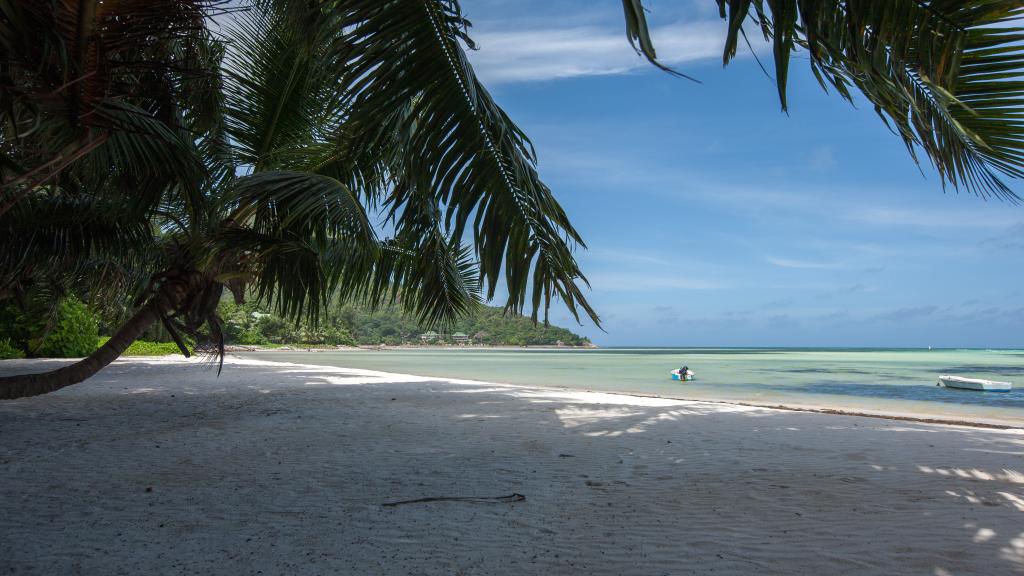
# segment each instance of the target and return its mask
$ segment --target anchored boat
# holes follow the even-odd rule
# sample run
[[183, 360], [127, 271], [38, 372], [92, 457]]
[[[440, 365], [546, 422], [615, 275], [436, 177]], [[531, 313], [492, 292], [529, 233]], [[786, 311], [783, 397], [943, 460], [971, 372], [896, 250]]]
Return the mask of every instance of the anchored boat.
[[1012, 383], [1008, 382], [994, 381], [982, 379], [966, 378], [957, 376], [945, 375], [940, 375], [938, 385], [942, 385], [946, 387], [969, 390], [984, 391], [1007, 392], [1012, 389]]

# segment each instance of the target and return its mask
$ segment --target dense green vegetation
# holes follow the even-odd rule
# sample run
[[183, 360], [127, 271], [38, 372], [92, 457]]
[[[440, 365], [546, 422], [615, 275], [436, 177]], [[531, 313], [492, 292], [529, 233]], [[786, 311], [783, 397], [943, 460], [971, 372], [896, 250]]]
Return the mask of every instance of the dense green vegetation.
[[[542, 346], [562, 344], [572, 346], [588, 345], [591, 341], [564, 328], [534, 322], [527, 317], [506, 314], [500, 307], [480, 306], [453, 325], [451, 329], [434, 337], [429, 336], [433, 331], [397, 306], [386, 306], [376, 310], [357, 305], [335, 306], [325, 310], [321, 321], [314, 327], [304, 321], [297, 324], [270, 313], [251, 303], [238, 305], [225, 298], [219, 305], [219, 313], [224, 319], [224, 334], [226, 344], [267, 346], [324, 347], [386, 344], [453, 345], [452, 335], [464, 334], [470, 343], [476, 345]], [[76, 297], [64, 298], [55, 311], [48, 333], [46, 316], [37, 310], [34, 316], [7, 306], [0, 311], [0, 318], [5, 321], [0, 331], [0, 359], [31, 357], [82, 357], [91, 353], [110, 339], [109, 335], [97, 336], [97, 325], [107, 325]], [[127, 356], [157, 356], [181, 353], [165, 331], [151, 330], [127, 348], [123, 354]]]
[[72, 295], [58, 300], [56, 306], [51, 309], [45, 299], [30, 299], [20, 306], [11, 300], [0, 307], [0, 358], [25, 357], [80, 357], [90, 355], [98, 347], [99, 331], [97, 318], [82, 301]]
[[[373, 311], [363, 306], [348, 304], [327, 309], [321, 321], [315, 329], [305, 322], [296, 324], [262, 310], [254, 304], [236, 305], [226, 300], [220, 303], [219, 312], [225, 320], [225, 341], [232, 344], [266, 345], [271, 344], [354, 345], [370, 345], [379, 344], [396, 345], [425, 343], [421, 336], [432, 331], [397, 306], [385, 306]], [[497, 345], [555, 345], [560, 342], [566, 345], [589, 345], [589, 340], [564, 328], [536, 323], [528, 318], [517, 315], [505, 315], [501, 308], [480, 306], [453, 324], [446, 334], [439, 334], [437, 338], [427, 340], [428, 344], [451, 344], [453, 334], [464, 333], [474, 344]]]
[[[534, 322], [529, 318], [518, 315], [506, 315], [501, 307], [480, 306], [454, 323], [448, 333], [439, 335], [438, 342], [451, 343], [451, 334], [463, 333], [475, 344], [498, 345], [554, 345], [560, 342], [566, 345], [588, 345], [590, 340], [561, 327]], [[374, 312], [355, 306], [345, 306], [338, 312], [338, 318], [351, 332], [360, 344], [383, 343], [387, 344], [420, 343], [422, 335], [430, 331], [428, 327], [421, 326], [413, 319], [393, 307]]]
[[70, 297], [62, 300], [59, 305], [56, 325], [43, 337], [38, 350], [38, 355], [48, 357], [82, 357], [91, 354], [99, 345], [98, 323], [94, 314], [78, 298]]
[[0, 339], [0, 360], [7, 359], [24, 358], [24, 353], [13, 345], [8, 338]]
[[314, 327], [308, 320], [303, 319], [297, 323], [268, 312], [263, 308], [251, 303], [237, 305], [229, 300], [222, 300], [218, 308], [218, 313], [224, 320], [224, 339], [227, 344], [258, 345], [287, 345], [298, 344], [321, 345], [356, 345], [357, 341], [351, 335], [346, 326], [340, 323], [333, 309], [323, 309], [320, 320]]

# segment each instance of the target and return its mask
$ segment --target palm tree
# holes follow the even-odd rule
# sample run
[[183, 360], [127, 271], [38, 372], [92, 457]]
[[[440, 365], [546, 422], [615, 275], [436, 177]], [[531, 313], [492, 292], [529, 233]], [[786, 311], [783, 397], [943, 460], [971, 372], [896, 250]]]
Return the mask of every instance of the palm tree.
[[[533, 146], [479, 84], [462, 48], [473, 45], [457, 0], [255, 0], [250, 10], [234, 14], [225, 38], [211, 35], [207, 18], [225, 5], [215, 0], [0, 0], [0, 128], [1, 134], [0, 297], [34, 282], [73, 284], [88, 279], [148, 277], [134, 315], [97, 354], [53, 373], [0, 379], [0, 398], [43, 393], [82, 380], [115, 358], [148, 325], [160, 321], [172, 332], [220, 334], [214, 307], [226, 285], [240, 298], [248, 290], [286, 316], [315, 318], [329, 296], [397, 300], [429, 322], [447, 322], [483, 297], [492, 298], [504, 276], [510, 312], [531, 306], [534, 319], [556, 299], [598, 321], [579, 287], [586, 284], [571, 251], [583, 242], [536, 171]], [[717, 0], [727, 25], [724, 61], [731, 60], [748, 23], [772, 42], [780, 101], [785, 109], [787, 70], [794, 50], [805, 49], [817, 79], [849, 100], [858, 89], [914, 153], [923, 151], [951, 186], [1010, 200], [1017, 199], [1002, 177], [1022, 177], [1024, 36], [1010, 23], [1024, 11], [1014, 0]], [[623, 0], [628, 36], [637, 51], [659, 66], [640, 0]], [[382, 213], [390, 238], [380, 240], [371, 216]]]
[[[772, 43], [776, 85], [783, 110], [787, 107], [787, 82], [790, 59], [798, 52], [807, 56], [813, 73], [823, 88], [831, 88], [852, 103], [854, 88], [874, 106], [881, 119], [902, 139], [915, 162], [922, 150], [937, 170], [944, 184], [1017, 203], [1019, 199], [1003, 178], [1024, 178], [1024, 5], [1018, 0], [716, 0], [727, 27], [723, 63], [735, 57], [740, 38], [747, 42], [746, 30], [752, 29]], [[657, 55], [649, 33], [642, 0], [623, 0], [629, 40], [640, 54], [657, 64]]]
[[[468, 25], [455, 2], [309, 2], [281, 0], [261, 2], [232, 16], [222, 39], [203, 31], [191, 37], [210, 65], [189, 70], [159, 106], [143, 107], [128, 93], [122, 97], [129, 120], [147, 125], [168, 124], [163, 134], [192, 171], [163, 168], [168, 177], [137, 197], [130, 188], [146, 181], [150, 170], [131, 161], [146, 154], [150, 136], [117, 144], [118, 149], [135, 146], [119, 164], [96, 152], [120, 134], [121, 125], [90, 127], [105, 143], [76, 156], [42, 184], [19, 174], [6, 183], [10, 208], [0, 218], [0, 239], [5, 245], [4, 280], [7, 285], [80, 273], [65, 264], [133, 254], [132, 264], [149, 272], [132, 317], [90, 357], [49, 373], [0, 378], [0, 399], [46, 393], [85, 379], [117, 357], [150, 325], [161, 321], [185, 350], [181, 332], [221, 342], [216, 306], [226, 286], [240, 299], [248, 291], [286, 317], [315, 319], [330, 297], [396, 301], [428, 323], [447, 324], [505, 281], [510, 311], [521, 312], [529, 297], [535, 319], [555, 298], [599, 321], [580, 290], [584, 279], [571, 252], [582, 241], [547, 187], [538, 179], [532, 145], [479, 84], [460, 45]], [[49, 128], [67, 123], [61, 112], [34, 117], [46, 126], [14, 135], [8, 159], [56, 150]], [[41, 79], [27, 75], [9, 91], [28, 106], [46, 87], [29, 92]], [[67, 3], [53, 3], [48, 22], [67, 20]], [[183, 86], [202, 84], [201, 107], [197, 110]], [[380, 240], [372, 215], [381, 214], [390, 237]], [[35, 227], [39, 207], [48, 207], [47, 226]], [[11, 33], [23, 21], [9, 17], [2, 32]], [[92, 173], [102, 174], [85, 185], [78, 184]], [[140, 16], [153, 6], [141, 1]], [[15, 250], [32, 258], [15, 258]]]

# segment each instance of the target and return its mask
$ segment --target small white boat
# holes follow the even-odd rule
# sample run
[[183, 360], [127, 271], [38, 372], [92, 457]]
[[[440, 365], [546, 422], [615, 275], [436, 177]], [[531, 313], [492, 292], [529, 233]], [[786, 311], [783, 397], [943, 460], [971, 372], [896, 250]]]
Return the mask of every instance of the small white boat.
[[1012, 383], [1008, 382], [992, 381], [983, 379], [967, 378], [957, 376], [945, 375], [939, 375], [939, 384], [946, 387], [970, 390], [985, 391], [1007, 392], [1012, 389]]
[[684, 373], [681, 373], [680, 369], [675, 369], [670, 372], [671, 378], [677, 381], [691, 381], [695, 379], [695, 375], [692, 371], [688, 370]]

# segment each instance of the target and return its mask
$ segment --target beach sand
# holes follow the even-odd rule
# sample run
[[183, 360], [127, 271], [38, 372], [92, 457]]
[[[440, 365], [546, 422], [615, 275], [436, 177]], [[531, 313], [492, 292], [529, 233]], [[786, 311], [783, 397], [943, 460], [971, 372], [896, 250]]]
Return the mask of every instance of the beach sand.
[[[501, 385], [229, 358], [219, 379], [209, 364], [167, 359], [122, 359], [85, 383], [45, 396], [0, 403], [0, 574], [410, 574], [645, 574], [854, 574], [991, 575], [1024, 573], [1024, 431], [983, 429], [599, 393]], [[385, 506], [381, 504], [430, 497], [494, 497], [523, 494], [525, 501], [451, 500]], [[3, 361], [0, 374], [54, 367], [53, 361]]]

